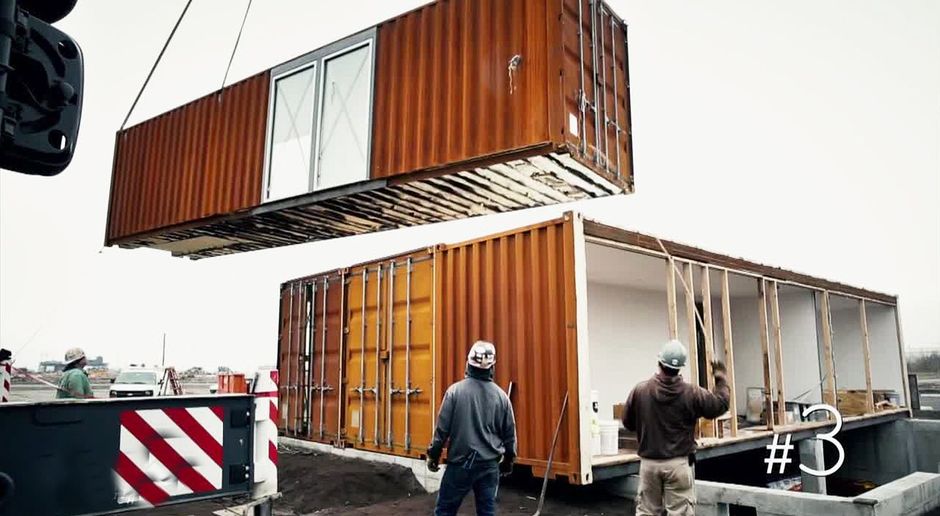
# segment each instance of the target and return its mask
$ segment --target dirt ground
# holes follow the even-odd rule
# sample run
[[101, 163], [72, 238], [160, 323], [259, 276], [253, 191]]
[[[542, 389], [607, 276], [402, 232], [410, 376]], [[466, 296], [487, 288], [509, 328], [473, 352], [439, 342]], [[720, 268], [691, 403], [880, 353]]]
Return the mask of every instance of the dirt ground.
[[[310, 452], [305, 450], [282, 449], [279, 462], [279, 487], [284, 496], [275, 502], [275, 514], [281, 516], [308, 515], [413, 515], [432, 514], [436, 495], [426, 493], [415, 480], [410, 470], [399, 466], [373, 463]], [[578, 488], [559, 483], [550, 483], [542, 515], [633, 515], [632, 502], [608, 494], [597, 488]], [[503, 481], [498, 494], [498, 513], [505, 515], [532, 515], [536, 509], [541, 482], [520, 469], [517, 474]], [[218, 502], [200, 502], [153, 510], [147, 513], [165, 516], [212, 515], [226, 507]], [[459, 514], [475, 514], [472, 493], [466, 499]]]

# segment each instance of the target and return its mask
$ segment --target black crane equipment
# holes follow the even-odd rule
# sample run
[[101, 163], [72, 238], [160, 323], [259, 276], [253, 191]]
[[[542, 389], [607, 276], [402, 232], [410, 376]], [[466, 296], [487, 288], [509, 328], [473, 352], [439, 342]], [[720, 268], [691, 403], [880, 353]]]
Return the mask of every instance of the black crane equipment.
[[77, 0], [0, 0], [0, 168], [27, 174], [51, 176], [62, 172], [70, 163], [75, 150], [81, 114], [84, 67], [82, 53], [77, 43], [70, 36], [50, 25], [65, 17], [74, 7]]

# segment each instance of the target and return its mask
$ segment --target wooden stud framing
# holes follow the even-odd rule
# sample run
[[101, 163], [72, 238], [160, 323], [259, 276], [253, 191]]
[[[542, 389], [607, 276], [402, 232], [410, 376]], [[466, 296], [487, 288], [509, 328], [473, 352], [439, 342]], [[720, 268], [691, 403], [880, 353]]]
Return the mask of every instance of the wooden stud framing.
[[897, 331], [899, 358], [901, 363], [902, 375], [902, 381], [905, 404], [908, 409], [910, 414], [911, 407], [913, 407], [909, 385], [907, 364], [904, 351], [904, 343], [900, 317], [900, 304], [899, 302], [894, 306], [895, 316], [895, 320]]
[[829, 291], [821, 291], [821, 304], [820, 313], [822, 328], [824, 363], [826, 377], [824, 383], [823, 402], [836, 408], [837, 402], [837, 397], [833, 354], [832, 345], [832, 335]]
[[676, 293], [676, 287], [674, 263], [671, 258], [667, 258], [666, 263], [667, 291], [667, 312], [668, 334], [669, 339], [678, 339], [678, 323]]
[[[698, 376], [697, 329], [696, 317], [695, 312], [696, 310], [694, 297], [687, 292], [685, 297], [686, 301], [686, 311], [688, 331], [688, 343], [689, 355], [688, 359], [690, 366], [690, 379], [692, 384], [699, 385]], [[685, 282], [690, 292], [694, 293], [693, 284], [693, 265], [685, 262], [684, 267]]]
[[770, 282], [770, 298], [772, 314], [772, 321], [774, 336], [774, 358], [776, 374], [777, 400], [777, 413], [778, 423], [782, 425], [787, 424], [786, 413], [786, 401], [783, 359], [782, 331], [780, 314], [777, 282]]
[[765, 283], [767, 281], [762, 278], [758, 280], [758, 310], [760, 326], [760, 334], [763, 363], [765, 411], [767, 425], [768, 429], [772, 430], [774, 426], [774, 413], [772, 400], [771, 381], [770, 359], [768, 325], [768, 318], [766, 305], [767, 301]]
[[702, 268], [702, 285], [701, 289], [703, 300], [703, 314], [702, 314], [704, 325], [703, 331], [705, 339], [705, 363], [707, 387], [711, 391], [714, 387], [714, 379], [712, 375], [712, 367], [711, 363], [714, 358], [713, 325], [711, 302], [711, 296], [709, 272], [710, 268], [706, 266]]
[[859, 300], [859, 306], [860, 322], [862, 338], [862, 347], [865, 371], [866, 391], [866, 413], [874, 413], [874, 404], [872, 388], [872, 379], [870, 353], [869, 333], [867, 324], [866, 305], [865, 300]]
[[731, 437], [736, 437], [738, 432], [738, 426], [736, 404], [736, 397], [734, 377], [733, 342], [731, 320], [731, 312], [729, 282], [729, 275], [727, 270], [723, 270], [721, 278], [721, 298], [724, 345], [726, 372], [729, 383], [730, 393], [729, 412], [730, 410], [730, 431]]
[[[707, 265], [702, 268], [702, 282], [701, 291], [703, 307], [703, 311], [702, 315], [704, 326], [703, 331], [705, 342], [705, 367], [706, 383], [708, 390], [712, 391], [714, 388], [714, 379], [712, 371], [712, 361], [714, 358], [714, 341], [712, 311], [711, 306], [710, 269]], [[708, 425], [704, 426], [704, 430], [710, 437], [718, 437], [718, 419], [710, 420]]]

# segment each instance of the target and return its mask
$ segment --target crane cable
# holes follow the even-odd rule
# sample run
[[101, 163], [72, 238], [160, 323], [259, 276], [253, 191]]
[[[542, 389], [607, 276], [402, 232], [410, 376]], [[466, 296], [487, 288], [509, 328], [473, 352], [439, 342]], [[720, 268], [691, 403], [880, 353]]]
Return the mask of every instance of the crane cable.
[[169, 35], [147, 76], [137, 95], [120, 127], [119, 132], [123, 131], [132, 113], [154, 73], [163, 56], [178, 28], [184, 16], [192, 3], [192, 0], [188, 0]]
[[247, 6], [241, 24], [236, 40], [234, 44], [222, 82], [220, 89], [224, 94], [225, 84], [241, 38], [248, 15], [252, 4], [252, 0], [248, 0]]

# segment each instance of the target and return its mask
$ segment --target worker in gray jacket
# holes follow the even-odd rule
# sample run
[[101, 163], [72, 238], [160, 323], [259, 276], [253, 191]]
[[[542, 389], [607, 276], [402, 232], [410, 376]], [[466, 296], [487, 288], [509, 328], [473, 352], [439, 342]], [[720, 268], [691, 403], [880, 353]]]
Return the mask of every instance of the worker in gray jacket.
[[443, 448], [447, 444], [447, 465], [438, 495], [435, 511], [436, 516], [455, 515], [467, 493], [473, 489], [478, 516], [495, 514], [499, 476], [511, 473], [516, 450], [515, 420], [510, 401], [506, 393], [493, 381], [496, 352], [493, 343], [478, 340], [469, 351], [465, 379], [450, 386], [444, 396], [432, 442], [428, 450], [428, 469], [438, 471]]

